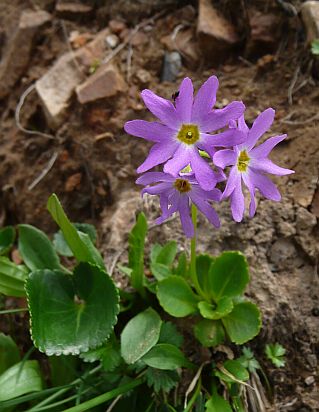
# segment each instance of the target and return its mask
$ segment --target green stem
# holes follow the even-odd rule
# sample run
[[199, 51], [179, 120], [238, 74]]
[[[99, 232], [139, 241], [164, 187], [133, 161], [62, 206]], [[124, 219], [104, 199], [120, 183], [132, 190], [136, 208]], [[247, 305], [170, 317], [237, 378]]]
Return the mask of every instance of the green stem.
[[194, 286], [196, 290], [201, 296], [205, 298], [205, 296], [204, 292], [203, 292], [198, 280], [196, 268], [196, 248], [197, 226], [197, 210], [196, 205], [192, 204], [191, 208], [193, 227], [194, 225], [194, 236], [191, 240], [191, 257], [190, 266], [191, 278], [193, 282]]
[[64, 410], [64, 412], [82, 412], [93, 409], [92, 408], [112, 399], [127, 392], [140, 385], [144, 382], [144, 378], [140, 378], [129, 383], [121, 386], [106, 393], [98, 396], [77, 406], [72, 407], [68, 409]]
[[4, 310], [0, 311], [0, 315], [5, 314], [9, 314], [13, 313], [24, 312], [28, 311], [28, 308], [16, 308], [18, 309], [14, 309]]
[[[61, 389], [47, 398], [42, 401], [27, 411], [27, 412], [31, 412], [41, 410], [41, 408], [62, 395], [67, 392], [74, 386], [82, 382], [83, 381], [83, 377], [79, 377], [81, 378], [78, 378], [72, 382], [66, 387]], [[101, 369], [101, 365], [100, 365], [88, 372], [87, 376], [91, 376], [97, 372]]]

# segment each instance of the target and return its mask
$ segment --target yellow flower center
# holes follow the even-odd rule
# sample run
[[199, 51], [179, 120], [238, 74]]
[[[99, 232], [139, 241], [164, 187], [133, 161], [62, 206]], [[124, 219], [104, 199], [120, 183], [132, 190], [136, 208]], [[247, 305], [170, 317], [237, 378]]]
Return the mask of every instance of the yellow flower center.
[[189, 192], [191, 189], [191, 185], [188, 180], [178, 178], [178, 179], [175, 180], [174, 185], [174, 186], [179, 192], [184, 193]]
[[238, 157], [237, 166], [238, 170], [241, 172], [246, 172], [250, 159], [246, 151], [247, 150], [242, 150], [244, 151], [241, 151]]
[[199, 131], [197, 125], [189, 124], [183, 124], [180, 129], [178, 133], [177, 138], [181, 141], [189, 145], [193, 144], [197, 141], [198, 141], [200, 136]]

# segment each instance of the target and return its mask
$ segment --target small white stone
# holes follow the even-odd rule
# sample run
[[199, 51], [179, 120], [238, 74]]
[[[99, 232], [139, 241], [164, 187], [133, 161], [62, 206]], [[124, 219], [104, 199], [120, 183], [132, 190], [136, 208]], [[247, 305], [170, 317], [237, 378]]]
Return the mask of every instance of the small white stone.
[[105, 40], [107, 45], [111, 48], [114, 49], [119, 43], [119, 38], [115, 34], [111, 34], [107, 36], [106, 36]]

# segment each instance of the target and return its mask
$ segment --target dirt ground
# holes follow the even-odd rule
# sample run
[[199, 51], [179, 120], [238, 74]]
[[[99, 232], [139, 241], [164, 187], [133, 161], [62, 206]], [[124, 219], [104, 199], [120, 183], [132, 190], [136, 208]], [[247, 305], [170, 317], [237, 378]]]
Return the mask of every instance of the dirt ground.
[[[251, 122], [259, 112], [269, 107], [276, 108], [276, 120], [269, 135], [288, 133], [288, 139], [273, 152], [273, 159], [282, 166], [295, 170], [295, 174], [275, 180], [282, 194], [282, 202], [274, 203], [260, 198], [255, 219], [246, 218], [241, 224], [233, 223], [227, 201], [217, 206], [222, 222], [221, 230], [215, 230], [200, 217], [198, 240], [200, 250], [215, 254], [228, 249], [239, 249], [248, 257], [252, 279], [248, 295], [262, 307], [264, 329], [251, 346], [262, 363], [265, 342], [280, 342], [287, 350], [286, 368], [276, 369], [264, 360], [263, 365], [274, 387], [274, 404], [268, 411], [319, 411], [318, 378], [319, 296], [318, 281], [319, 155], [318, 118], [319, 96], [317, 64], [306, 50], [302, 25], [298, 16], [288, 16], [276, 2], [248, 1], [248, 11], [270, 12], [281, 18], [281, 31], [269, 50], [252, 45], [249, 51], [247, 38], [218, 65], [205, 61], [205, 53], [192, 59], [182, 53], [182, 65], [175, 82], [160, 82], [164, 55], [168, 48], [167, 39], [179, 24], [195, 32], [197, 17], [196, 2], [166, 2], [147, 1], [144, 8], [132, 2], [95, 2], [94, 12], [84, 18], [62, 18], [54, 13], [54, 1], [35, 1], [3, 0], [0, 5], [0, 54], [8, 45], [11, 33], [23, 9], [35, 10], [40, 6], [53, 13], [52, 20], [37, 32], [27, 67], [8, 95], [0, 101], [0, 224], [31, 223], [52, 234], [55, 228], [46, 210], [46, 200], [52, 192], [57, 193], [72, 220], [94, 223], [98, 229], [100, 246], [110, 270], [120, 283], [115, 263], [125, 260], [127, 234], [139, 210], [144, 210], [150, 222], [149, 242], [177, 239], [182, 250], [189, 247], [182, 234], [178, 218], [156, 228], [151, 223], [159, 213], [158, 201], [147, 196], [143, 201], [135, 184], [136, 168], [145, 157], [148, 147], [143, 140], [126, 135], [123, 129], [124, 122], [137, 117], [151, 120], [138, 95], [143, 88], [149, 88], [169, 99], [176, 90], [180, 80], [186, 75], [192, 77], [197, 88], [209, 75], [216, 74], [220, 81], [217, 104], [221, 107], [233, 100], [243, 100], [247, 107], [247, 118]], [[125, 80], [126, 90], [115, 97], [81, 105], [73, 95], [64, 123], [56, 128], [49, 127], [39, 99], [34, 91], [28, 95], [19, 113], [21, 124], [27, 129], [51, 134], [51, 138], [19, 131], [15, 112], [22, 93], [46, 72], [58, 58], [72, 47], [69, 38], [71, 31], [93, 35], [107, 26], [110, 19], [121, 19], [130, 28], [154, 15], [158, 16], [141, 29], [139, 39], [122, 49], [113, 59]], [[239, 29], [245, 26], [244, 14], [230, 13], [230, 18]], [[215, 2], [223, 13], [231, 7], [232, 1]], [[35, 185], [35, 181], [44, 171], [48, 172]], [[298, 7], [300, 2], [289, 2]]]

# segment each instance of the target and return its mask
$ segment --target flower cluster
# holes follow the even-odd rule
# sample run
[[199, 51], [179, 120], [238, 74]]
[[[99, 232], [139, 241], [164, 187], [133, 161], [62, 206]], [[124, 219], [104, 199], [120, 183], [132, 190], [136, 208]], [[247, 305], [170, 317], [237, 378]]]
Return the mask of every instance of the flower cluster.
[[[218, 85], [217, 76], [211, 76], [200, 88], [194, 98], [193, 82], [187, 77], [183, 80], [178, 91], [170, 101], [156, 95], [150, 90], [143, 90], [141, 96], [146, 106], [159, 121], [151, 122], [140, 120], [128, 121], [124, 127], [127, 133], [154, 142], [147, 158], [137, 170], [138, 173], [146, 173], [137, 179], [137, 183], [146, 186], [141, 192], [159, 196], [162, 215], [156, 221], [159, 225], [174, 213], [179, 212], [183, 229], [187, 237], [194, 237], [194, 229], [190, 214], [190, 204], [193, 203], [208, 219], [217, 228], [220, 224], [218, 216], [210, 202], [218, 202], [230, 196], [232, 214], [235, 221], [240, 222], [244, 214], [244, 197], [242, 189], [242, 179], [250, 194], [250, 202], [249, 213], [252, 218], [256, 211], [255, 192], [256, 188], [267, 198], [276, 201], [280, 201], [280, 194], [277, 188], [265, 174], [286, 175], [294, 172], [275, 165], [268, 157], [272, 148], [284, 139], [287, 135], [275, 136], [255, 148], [258, 139], [271, 127], [275, 112], [271, 107], [260, 114], [249, 129], [244, 120], [245, 105], [239, 101], [233, 101], [222, 109], [214, 109]], [[228, 179], [223, 194], [216, 187], [218, 182]], [[154, 167], [164, 163], [163, 172], [146, 172]], [[231, 168], [227, 179], [224, 170], [229, 165]], [[187, 174], [185, 168], [189, 169]]]

